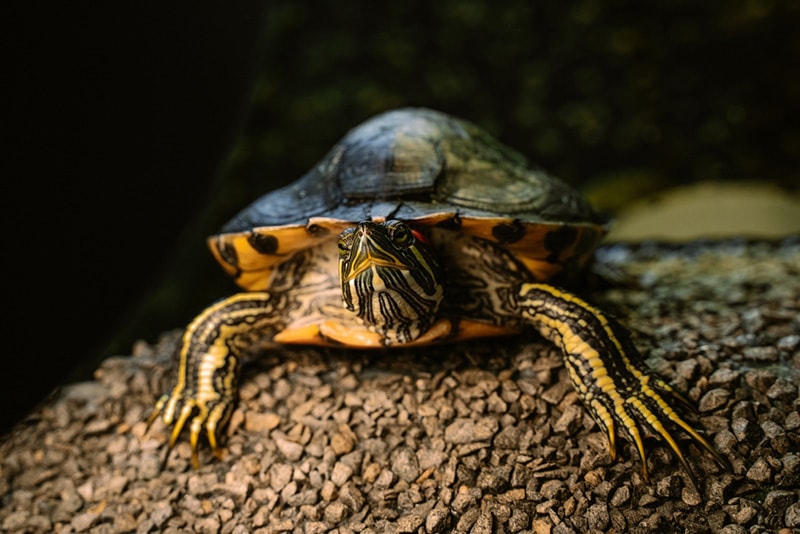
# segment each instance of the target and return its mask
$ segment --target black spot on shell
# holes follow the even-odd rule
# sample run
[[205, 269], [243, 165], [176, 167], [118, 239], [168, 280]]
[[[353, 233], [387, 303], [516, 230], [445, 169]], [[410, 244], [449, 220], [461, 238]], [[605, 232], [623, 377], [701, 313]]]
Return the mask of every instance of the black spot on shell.
[[278, 239], [272, 235], [255, 233], [251, 233], [248, 237], [248, 242], [253, 248], [253, 249], [262, 254], [269, 255], [273, 255], [277, 252], [279, 245]]
[[330, 233], [330, 229], [315, 224], [307, 225], [307, 231], [312, 237], [317, 238], [321, 238], [326, 236]]
[[500, 244], [508, 244], [516, 242], [524, 236], [525, 232], [524, 226], [517, 220], [514, 220], [510, 222], [505, 222], [498, 224], [492, 228], [492, 235]]
[[565, 225], [549, 233], [545, 236], [544, 243], [545, 248], [551, 253], [548, 258], [548, 261], [557, 261], [563, 251], [574, 244], [578, 236], [578, 231], [574, 227]]
[[229, 242], [225, 242], [221, 240], [217, 240], [217, 249], [220, 255], [221, 259], [230, 265], [234, 266], [238, 266], [238, 256], [235, 247]]

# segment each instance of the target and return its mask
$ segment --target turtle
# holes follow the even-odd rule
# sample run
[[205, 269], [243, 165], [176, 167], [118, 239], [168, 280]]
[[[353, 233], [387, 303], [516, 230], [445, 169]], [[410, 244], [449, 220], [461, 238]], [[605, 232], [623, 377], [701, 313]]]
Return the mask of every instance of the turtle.
[[221, 457], [220, 436], [234, 409], [243, 354], [261, 342], [364, 348], [418, 347], [532, 330], [559, 347], [569, 376], [582, 402], [608, 438], [608, 452], [614, 460], [618, 433], [634, 444], [641, 459], [643, 479], [649, 480], [643, 431], [663, 438], [695, 482], [684, 453], [667, 426], [681, 429], [728, 470], [729, 462], [673, 408], [671, 402], [690, 407], [690, 402], [645, 365], [627, 330], [607, 313], [548, 281], [577, 273], [586, 265], [608, 228], [607, 221], [572, 187], [537, 167], [472, 123], [426, 108], [404, 108], [383, 113], [350, 130], [310, 171], [291, 184], [260, 197], [207, 240], [212, 254], [243, 291], [212, 304], [191, 321], [182, 336], [177, 379], [173, 388], [157, 401], [147, 425], [159, 418], [171, 429], [166, 458], [188, 422], [193, 466], [198, 469], [198, 441], [204, 433], [214, 455]]

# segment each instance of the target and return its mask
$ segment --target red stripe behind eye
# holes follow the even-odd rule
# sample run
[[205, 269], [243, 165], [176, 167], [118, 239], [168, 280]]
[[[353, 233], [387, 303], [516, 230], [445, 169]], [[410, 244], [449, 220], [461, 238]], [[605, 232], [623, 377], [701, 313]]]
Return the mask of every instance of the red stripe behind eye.
[[420, 232], [414, 229], [410, 229], [414, 237], [418, 240], [426, 244], [430, 244], [427, 238]]

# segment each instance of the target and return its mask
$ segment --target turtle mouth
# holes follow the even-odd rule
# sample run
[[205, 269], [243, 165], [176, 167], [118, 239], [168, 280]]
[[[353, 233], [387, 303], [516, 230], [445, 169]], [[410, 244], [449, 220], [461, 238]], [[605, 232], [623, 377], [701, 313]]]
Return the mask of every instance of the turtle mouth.
[[409, 270], [409, 268], [400, 264], [387, 262], [373, 258], [368, 258], [357, 264], [353, 264], [350, 270], [343, 277], [343, 281], [348, 283], [354, 280], [367, 271], [376, 268], [391, 268], [401, 270]]

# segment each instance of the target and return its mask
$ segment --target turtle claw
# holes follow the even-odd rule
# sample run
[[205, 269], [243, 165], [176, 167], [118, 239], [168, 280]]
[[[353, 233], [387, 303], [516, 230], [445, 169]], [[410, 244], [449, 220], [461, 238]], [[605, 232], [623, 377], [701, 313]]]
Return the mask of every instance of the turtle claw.
[[[646, 450], [639, 425], [644, 425], [663, 439], [677, 457], [695, 488], [699, 488], [697, 480], [687, 460], [682, 448], [664, 424], [665, 420], [684, 430], [697, 444], [710, 453], [723, 468], [730, 471], [730, 463], [701, 435], [674, 410], [664, 397], [667, 395], [677, 400], [681, 404], [690, 404], [687, 400], [664, 381], [647, 369], [639, 368], [637, 373], [617, 377], [622, 382], [628, 382], [624, 386], [616, 388], [603, 397], [603, 409], [598, 410], [590, 405], [590, 410], [606, 431], [609, 441], [609, 452], [612, 460], [616, 458], [615, 437], [616, 432], [615, 425], [619, 423], [619, 429], [635, 446], [642, 462], [642, 478], [649, 483]], [[602, 417], [601, 413], [614, 415]]]
[[218, 428], [224, 427], [232, 410], [231, 405], [220, 400], [210, 403], [205, 403], [197, 399], [184, 396], [177, 385], [170, 395], [164, 395], [157, 402], [147, 422], [146, 432], [150, 430], [151, 425], [160, 416], [165, 425], [171, 428], [166, 454], [163, 462], [166, 466], [167, 459], [185, 427], [189, 422], [189, 440], [192, 452], [191, 457], [192, 465], [195, 470], [199, 469], [198, 446], [201, 434], [205, 433], [213, 453], [218, 459], [222, 456], [219, 444]]

